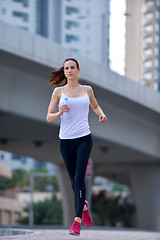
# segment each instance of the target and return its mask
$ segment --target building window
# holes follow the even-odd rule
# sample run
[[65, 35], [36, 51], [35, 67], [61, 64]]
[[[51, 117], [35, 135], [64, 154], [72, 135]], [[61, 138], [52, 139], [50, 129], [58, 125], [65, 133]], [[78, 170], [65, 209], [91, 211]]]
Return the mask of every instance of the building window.
[[67, 29], [78, 28], [80, 27], [80, 23], [79, 22], [71, 21], [66, 21], [66, 27]]
[[86, 42], [88, 45], [91, 41], [90, 37], [86, 37]]
[[14, 160], [19, 160], [20, 158], [20, 156], [15, 154], [12, 154], [11, 158]]
[[159, 42], [159, 36], [157, 35], [155, 35], [154, 41], [155, 39], [155, 44], [158, 44]]
[[148, 37], [144, 39], [144, 48], [149, 47], [153, 46], [152, 45], [153, 40], [152, 37]]
[[158, 71], [154, 71], [154, 78], [157, 82], [158, 78]]
[[152, 33], [153, 29], [153, 26], [152, 25], [148, 25], [144, 28], [146, 35], [147, 33], [147, 35]]
[[159, 7], [156, 12], [155, 16], [158, 21], [160, 17], [159, 13], [159, 9], [160, 7]]
[[71, 50], [77, 53], [78, 53], [82, 52], [80, 50], [75, 48], [71, 48]]
[[23, 0], [23, 6], [28, 7], [29, 5], [29, 4], [28, 0]]
[[86, 24], [86, 29], [89, 30], [90, 28], [91, 27], [89, 23]]
[[41, 161], [39, 160], [35, 160], [34, 164], [35, 166], [33, 167], [37, 170], [41, 170], [42, 168], [46, 168], [46, 162]]
[[20, 18], [25, 22], [27, 22], [29, 19], [29, 17], [27, 13], [17, 12], [19, 11], [14, 11], [13, 14], [14, 17], [19, 17]]
[[148, 73], [144, 75], [144, 81], [149, 82], [152, 80], [152, 74], [150, 73]]
[[154, 6], [154, 3], [151, 1], [149, 1], [145, 3], [147, 11], [148, 10], [152, 10]]
[[144, 64], [144, 72], [150, 72], [152, 67], [152, 62], [150, 61], [146, 61]]
[[12, 158], [12, 160], [17, 161], [18, 161], [23, 164], [26, 164], [27, 162], [27, 158], [24, 156], [14, 155], [13, 153]]
[[154, 59], [154, 67], [157, 68], [158, 68], [159, 61], [157, 60], [159, 59]]
[[90, 10], [88, 8], [86, 11], [86, 15], [89, 16], [90, 16]]
[[80, 9], [79, 8], [71, 7], [66, 7], [66, 14], [68, 15], [80, 13]]
[[20, 161], [23, 165], [24, 164], [27, 162], [27, 158], [25, 156], [15, 155], [17, 154], [12, 154], [12, 159], [16, 161]]
[[26, 164], [27, 162], [27, 158], [23, 156], [22, 156], [20, 160], [22, 164]]
[[91, 51], [87, 50], [86, 49], [85, 54], [88, 58], [90, 56], [90, 52]]
[[154, 49], [154, 55], [157, 56], [158, 56], [159, 52], [159, 47], [157, 45]]
[[68, 34], [64, 37], [66, 38], [66, 42], [69, 43], [73, 41], [79, 41], [80, 40], [79, 36], [71, 35]]
[[147, 67], [145, 68], [150, 67], [152, 66], [152, 62], [151, 61], [147, 61], [144, 63], [144, 67]]
[[1, 15], [4, 15], [2, 16], [6, 15], [6, 9], [2, 8], [4, 9], [1, 9]]
[[29, 5], [29, 1], [27, 0], [13, 0], [13, 1], [18, 3], [22, 3], [24, 7], [28, 7]]
[[143, 60], [148, 59], [152, 57], [152, 53], [153, 53], [151, 49], [148, 49], [144, 51], [144, 55], [145, 59]]
[[151, 13], [149, 13], [145, 15], [145, 23], [152, 23], [153, 19], [153, 14]]
[[28, 31], [30, 29], [28, 27], [24, 27], [20, 26], [21, 29]]
[[155, 30], [158, 34], [159, 30], [159, 23], [156, 23], [155, 26]]

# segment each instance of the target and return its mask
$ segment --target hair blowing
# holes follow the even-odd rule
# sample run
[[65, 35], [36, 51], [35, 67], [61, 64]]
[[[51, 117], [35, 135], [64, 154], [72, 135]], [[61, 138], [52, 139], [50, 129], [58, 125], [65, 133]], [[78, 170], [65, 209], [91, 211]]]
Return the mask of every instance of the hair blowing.
[[49, 82], [52, 87], [52, 85], [59, 86], [63, 86], [67, 84], [67, 79], [64, 73], [64, 63], [70, 60], [74, 61], [75, 63], [76, 61], [77, 69], [79, 68], [79, 64], [77, 60], [73, 58], [69, 58], [65, 59], [65, 60], [63, 64], [63, 67], [61, 67], [57, 69], [52, 72], [50, 77]]

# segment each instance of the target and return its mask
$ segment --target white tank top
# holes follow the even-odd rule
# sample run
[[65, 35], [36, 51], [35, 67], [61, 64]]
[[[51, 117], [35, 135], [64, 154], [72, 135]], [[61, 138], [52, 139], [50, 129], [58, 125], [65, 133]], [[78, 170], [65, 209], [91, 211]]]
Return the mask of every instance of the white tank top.
[[67, 97], [68, 99], [68, 105], [70, 109], [68, 116], [68, 119], [66, 120], [63, 119], [63, 114], [61, 117], [60, 129], [59, 134], [59, 138], [62, 139], [72, 139], [82, 137], [87, 135], [91, 133], [90, 130], [88, 121], [89, 107], [90, 102], [86, 89], [85, 85], [84, 87], [85, 89], [85, 93], [83, 96], [79, 97], [71, 97], [66, 96], [63, 92], [63, 88], [61, 88], [62, 92], [62, 94], [59, 103], [59, 108], [60, 110], [60, 106], [64, 104], [64, 99]]

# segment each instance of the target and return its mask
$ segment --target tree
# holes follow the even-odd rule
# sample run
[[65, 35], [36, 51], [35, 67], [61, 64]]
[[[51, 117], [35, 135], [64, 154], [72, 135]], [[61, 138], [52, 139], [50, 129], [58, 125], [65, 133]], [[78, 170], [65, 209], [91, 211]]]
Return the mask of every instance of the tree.
[[[33, 170], [29, 172], [25, 170], [21, 169], [15, 169], [17, 170], [13, 170], [12, 177], [11, 179], [8, 179], [4, 181], [0, 181], [0, 188], [1, 190], [5, 190], [9, 188], [21, 188], [26, 190], [24, 191], [28, 191], [30, 186], [30, 176], [31, 172], [38, 172]], [[49, 185], [53, 187], [53, 191], [59, 191], [58, 181], [57, 180], [57, 176], [48, 176], [44, 177], [36, 176], [34, 178], [34, 189], [37, 190], [41, 191], [45, 191], [47, 190], [47, 186]], [[41, 172], [46, 173], [47, 173], [47, 171], [44, 167], [42, 170], [41, 168]]]
[[[57, 199], [56, 195], [54, 194], [53, 193], [52, 199], [47, 199], [44, 201], [40, 201], [36, 203], [34, 203], [34, 224], [37, 225], [62, 225], [62, 208], [61, 201]], [[22, 224], [29, 224], [29, 217], [27, 216], [28, 217], [24, 217], [17, 220], [17, 223]], [[29, 214], [29, 207], [27, 207], [23, 210], [28, 214]]]
[[25, 186], [29, 186], [29, 173], [26, 171], [22, 169], [15, 169], [17, 170], [13, 170], [12, 174], [12, 178], [10, 179], [6, 179], [2, 181], [0, 181], [0, 188], [1, 190], [5, 190], [9, 188], [14, 188], [18, 187], [21, 188]]
[[104, 191], [101, 191], [98, 195], [94, 195], [92, 198], [92, 209], [93, 221], [96, 225], [105, 226], [117, 226], [118, 222], [119, 224], [120, 222], [123, 227], [131, 227], [131, 223], [132, 215], [135, 211], [135, 207], [134, 204], [130, 203], [128, 200], [128, 198], [122, 199], [121, 195], [120, 195], [116, 197], [106, 197]]

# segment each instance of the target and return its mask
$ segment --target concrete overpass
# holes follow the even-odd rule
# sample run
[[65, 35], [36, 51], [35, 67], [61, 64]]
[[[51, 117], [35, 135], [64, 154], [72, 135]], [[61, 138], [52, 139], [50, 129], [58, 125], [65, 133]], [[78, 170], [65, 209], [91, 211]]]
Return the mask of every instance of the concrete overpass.
[[61, 190], [64, 195], [63, 199], [64, 213], [64, 224], [68, 224], [73, 219], [73, 210], [71, 207], [71, 187], [68, 188], [69, 183], [59, 151], [58, 142], [58, 138], [59, 120], [51, 124], [46, 122], [46, 115], [48, 106], [52, 92], [48, 82], [50, 74], [52, 70], [61, 66], [65, 58], [73, 56], [79, 60], [81, 69], [81, 82], [92, 86], [94, 90], [96, 97], [100, 105], [108, 117], [109, 121], [106, 125], [98, 124], [98, 117], [90, 111], [89, 120], [94, 142], [94, 146], [91, 157], [94, 163], [94, 175], [100, 175], [108, 178], [128, 185], [132, 188], [137, 212], [137, 227], [145, 229], [160, 230], [160, 193], [159, 189], [160, 181], [160, 94], [136, 83], [111, 71], [107, 68], [92, 61], [39, 36], [31, 34], [27, 32], [4, 23], [0, 22], [0, 127], [0, 149], [13, 152], [19, 154], [30, 156], [44, 161], [48, 161], [56, 163], [58, 167], [58, 173]]

